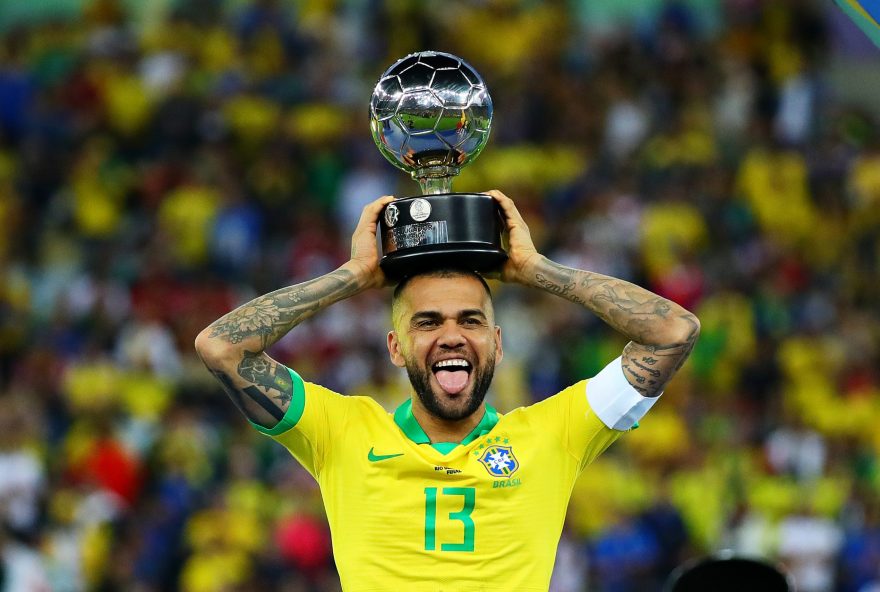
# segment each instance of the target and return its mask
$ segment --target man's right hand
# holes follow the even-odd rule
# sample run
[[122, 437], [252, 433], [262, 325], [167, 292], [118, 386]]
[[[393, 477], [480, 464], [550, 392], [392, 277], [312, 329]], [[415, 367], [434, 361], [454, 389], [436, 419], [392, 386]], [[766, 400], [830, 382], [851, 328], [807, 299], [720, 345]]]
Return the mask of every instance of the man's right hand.
[[352, 236], [351, 251], [351, 260], [343, 266], [349, 269], [356, 277], [359, 285], [369, 288], [382, 287], [389, 284], [389, 280], [379, 266], [380, 256], [377, 244], [378, 223], [379, 217], [387, 204], [394, 200], [394, 196], [383, 196], [365, 206], [357, 226]]

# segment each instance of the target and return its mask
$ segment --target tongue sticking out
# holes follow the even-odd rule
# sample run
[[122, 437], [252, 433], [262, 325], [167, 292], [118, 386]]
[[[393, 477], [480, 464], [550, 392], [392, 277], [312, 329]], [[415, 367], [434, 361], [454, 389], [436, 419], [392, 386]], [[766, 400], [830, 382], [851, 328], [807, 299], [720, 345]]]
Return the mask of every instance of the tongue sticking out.
[[465, 388], [468, 380], [468, 372], [464, 370], [451, 371], [449, 370], [438, 370], [435, 374], [436, 379], [444, 390], [449, 394], [453, 395], [458, 393]]

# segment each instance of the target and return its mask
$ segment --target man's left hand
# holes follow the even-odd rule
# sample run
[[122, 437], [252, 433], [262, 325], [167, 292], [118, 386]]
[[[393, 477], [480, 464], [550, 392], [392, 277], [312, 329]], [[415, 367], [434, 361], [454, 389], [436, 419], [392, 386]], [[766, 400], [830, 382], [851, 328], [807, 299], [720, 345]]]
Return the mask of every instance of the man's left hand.
[[529, 229], [522, 216], [516, 207], [512, 199], [497, 190], [491, 190], [484, 193], [491, 196], [499, 205], [504, 216], [507, 238], [507, 248], [508, 258], [500, 270], [500, 279], [505, 282], [513, 282], [525, 284], [535, 275], [533, 269], [537, 264], [542, 256], [536, 249], [532, 240]]

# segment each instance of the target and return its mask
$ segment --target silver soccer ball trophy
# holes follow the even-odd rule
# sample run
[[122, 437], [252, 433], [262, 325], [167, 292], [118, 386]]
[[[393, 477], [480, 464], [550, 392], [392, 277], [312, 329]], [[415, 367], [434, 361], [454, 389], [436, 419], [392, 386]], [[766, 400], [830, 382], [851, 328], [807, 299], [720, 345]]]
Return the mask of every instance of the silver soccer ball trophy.
[[381, 153], [395, 166], [409, 173], [419, 184], [424, 195], [397, 199], [386, 207], [379, 221], [384, 256], [379, 264], [387, 275], [396, 279], [429, 267], [462, 266], [479, 271], [488, 271], [499, 267], [507, 257], [501, 246], [502, 219], [498, 207], [489, 195], [474, 193], [450, 193], [451, 182], [461, 169], [477, 157], [488, 140], [492, 118], [492, 102], [485, 84], [475, 70], [462, 59], [447, 53], [424, 51], [407, 56], [393, 64], [380, 78], [373, 91], [370, 107], [370, 125], [373, 137]]

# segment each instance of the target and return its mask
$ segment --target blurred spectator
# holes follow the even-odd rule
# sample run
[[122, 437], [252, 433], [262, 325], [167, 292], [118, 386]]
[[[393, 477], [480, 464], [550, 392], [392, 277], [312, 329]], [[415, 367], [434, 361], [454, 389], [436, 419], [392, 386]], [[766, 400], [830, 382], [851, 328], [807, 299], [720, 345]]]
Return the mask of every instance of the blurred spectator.
[[41, 504], [44, 500], [47, 476], [45, 467], [38, 454], [36, 434], [30, 433], [35, 425], [32, 406], [21, 398], [5, 395], [0, 401], [0, 510], [2, 510], [2, 527], [30, 540], [37, 536], [40, 523]]
[[8, 539], [2, 531], [0, 531], [0, 590], [11, 592], [49, 592], [53, 589], [50, 587], [43, 558], [38, 552], [23, 545]]
[[797, 583], [798, 589], [807, 592], [831, 592], [835, 586], [835, 560], [842, 543], [842, 533], [840, 527], [828, 518], [813, 515], [809, 512], [802, 512], [786, 517], [779, 526], [779, 556]]
[[621, 516], [618, 522], [598, 536], [592, 545], [590, 563], [599, 589], [610, 592], [635, 592], [639, 590], [652, 589], [658, 584], [652, 576], [657, 565], [660, 551], [659, 542], [648, 528], [629, 517]]
[[774, 430], [768, 439], [766, 447], [768, 460], [773, 470], [780, 474], [790, 475], [800, 480], [813, 480], [823, 474], [825, 461], [827, 453], [824, 441], [818, 433], [797, 425], [797, 420], [790, 425]]
[[580, 546], [578, 540], [564, 530], [560, 540], [553, 572], [549, 589], [552, 592], [581, 592], [584, 588], [584, 584], [588, 579], [588, 570], [587, 553]]
[[853, 525], [845, 531], [840, 561], [840, 589], [844, 592], [862, 592], [880, 584], [880, 506], [877, 502], [875, 497], [871, 496], [860, 503], [857, 509], [859, 514], [856, 518]]

